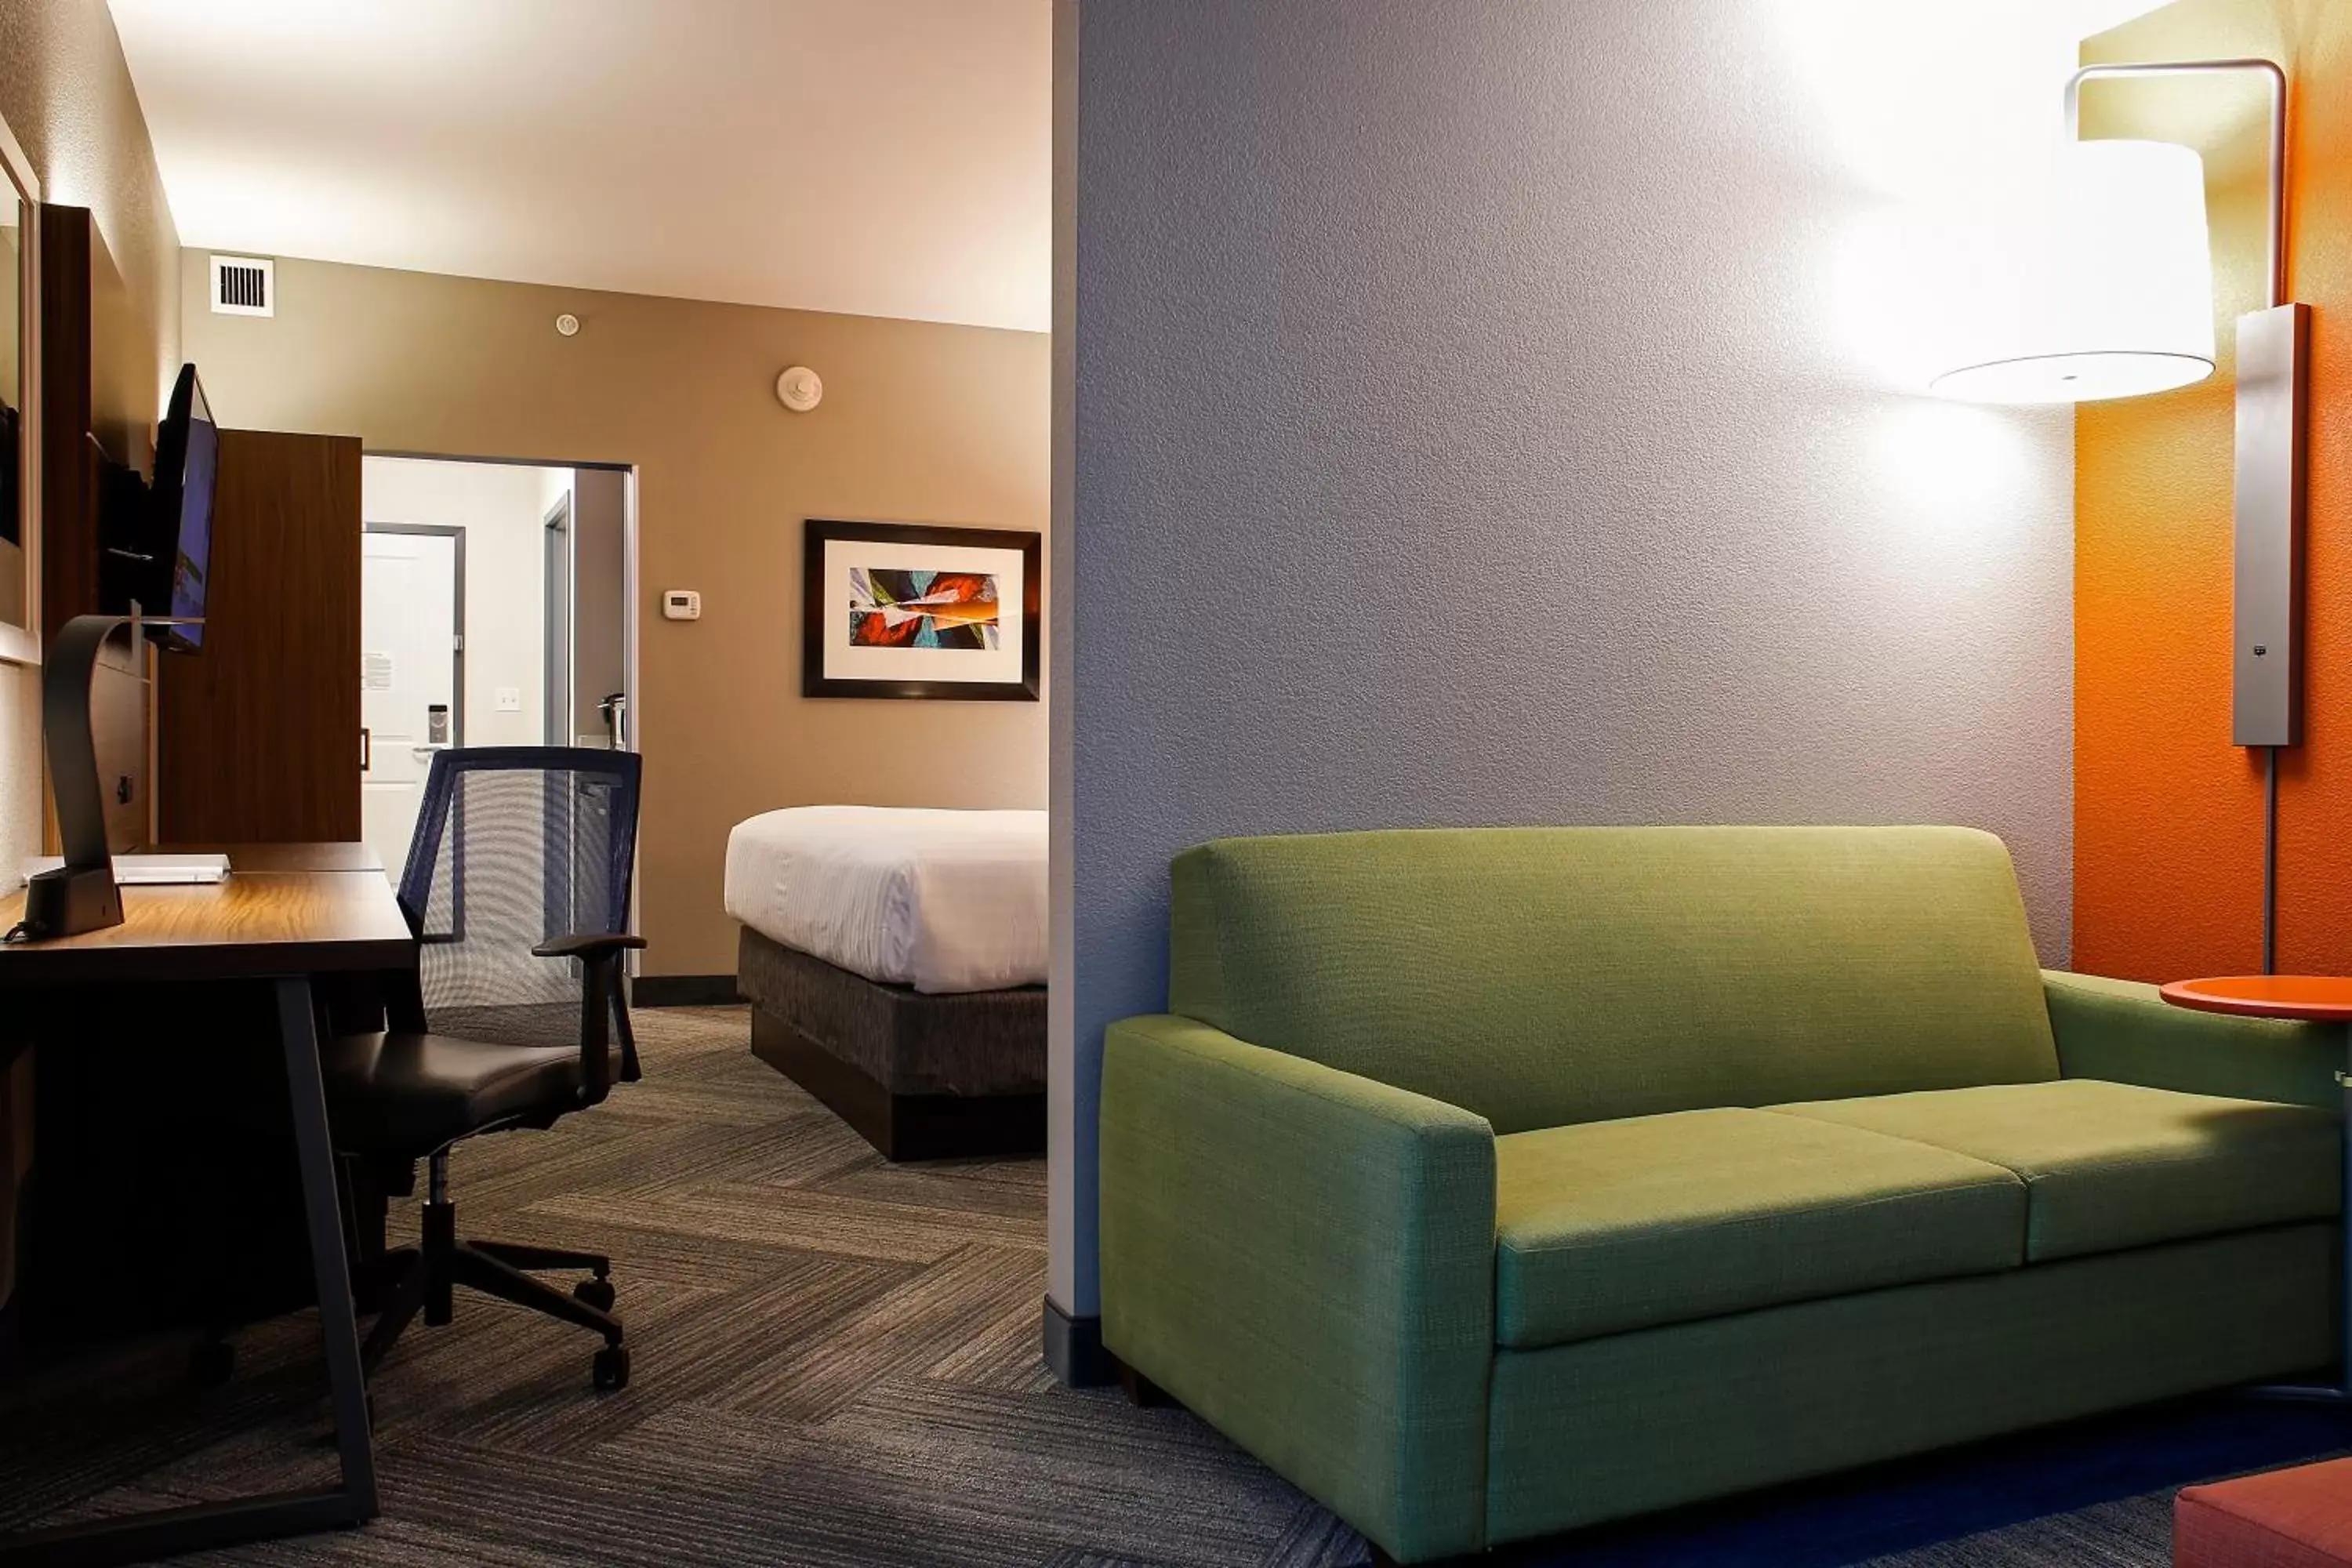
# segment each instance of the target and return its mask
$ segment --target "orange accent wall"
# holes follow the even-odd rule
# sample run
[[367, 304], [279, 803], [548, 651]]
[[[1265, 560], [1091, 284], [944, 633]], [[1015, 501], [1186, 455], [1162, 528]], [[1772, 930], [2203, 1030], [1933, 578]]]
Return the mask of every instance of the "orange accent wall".
[[[2207, 155], [2224, 363], [2213, 380], [2176, 394], [2079, 408], [2076, 420], [2076, 765], [2074, 968], [2156, 981], [2256, 968], [2261, 952], [2262, 757], [2231, 745], [2232, 367], [2226, 360], [2237, 314], [2262, 306], [2263, 92], [2248, 82], [2120, 83], [2085, 89], [2084, 133], [2187, 141]], [[2278, 962], [2281, 970], [2352, 973], [2352, 5], [2339, 0], [2183, 0], [2084, 44], [2084, 62], [2260, 55], [2277, 59], [2290, 73], [2290, 292], [2314, 310], [2306, 585], [2305, 744], [2281, 753]]]

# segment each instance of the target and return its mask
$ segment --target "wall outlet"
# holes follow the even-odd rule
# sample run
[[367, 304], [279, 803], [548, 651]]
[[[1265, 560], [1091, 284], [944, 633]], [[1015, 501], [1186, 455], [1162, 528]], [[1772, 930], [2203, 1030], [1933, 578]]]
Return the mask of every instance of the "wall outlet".
[[502, 712], [519, 712], [521, 709], [521, 695], [520, 688], [509, 687], [495, 688], [494, 698], [496, 710]]

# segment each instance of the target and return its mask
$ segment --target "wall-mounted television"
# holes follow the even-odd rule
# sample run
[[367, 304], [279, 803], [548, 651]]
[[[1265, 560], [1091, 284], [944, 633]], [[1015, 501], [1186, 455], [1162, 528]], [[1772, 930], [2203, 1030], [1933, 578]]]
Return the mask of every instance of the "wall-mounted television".
[[159, 433], [154, 473], [146, 509], [139, 601], [145, 615], [197, 624], [154, 626], [150, 635], [166, 648], [194, 653], [202, 645], [207, 598], [209, 560], [218, 452], [218, 432], [194, 364], [189, 363], [179, 374]]

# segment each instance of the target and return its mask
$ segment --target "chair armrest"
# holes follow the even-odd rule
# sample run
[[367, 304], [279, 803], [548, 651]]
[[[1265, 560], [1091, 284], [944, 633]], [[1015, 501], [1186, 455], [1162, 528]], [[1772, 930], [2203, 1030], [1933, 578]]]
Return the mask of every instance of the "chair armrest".
[[606, 1099], [612, 1082], [608, 1024], [617, 1018], [621, 1034], [621, 1082], [636, 1082], [642, 1076], [615, 964], [625, 951], [646, 948], [646, 940], [635, 934], [583, 931], [553, 938], [532, 948], [532, 955], [542, 958], [576, 958], [582, 962], [583, 978], [581, 1026], [582, 1079], [586, 1103], [596, 1104]]
[[2045, 970], [2042, 979], [2063, 1074], [2066, 1077], [2099, 1079], [2195, 1093], [2340, 1110], [2346, 1101], [2335, 1074], [2347, 1067], [2347, 1037], [2344, 1026], [2220, 1015], [2179, 1007], [2162, 1002], [2156, 985]]
[[647, 946], [646, 940], [633, 933], [574, 932], [542, 942], [531, 950], [534, 956], [545, 958], [578, 957], [591, 962], [617, 956], [623, 950], [639, 950]]
[[1100, 1273], [1106, 1346], [1402, 1561], [1471, 1552], [1484, 1547], [1486, 1398], [1494, 1350], [1495, 1140], [1486, 1120], [1437, 1100], [1244, 1042], [1186, 1018], [1160, 1016], [1127, 1019], [1107, 1030], [1100, 1108]]

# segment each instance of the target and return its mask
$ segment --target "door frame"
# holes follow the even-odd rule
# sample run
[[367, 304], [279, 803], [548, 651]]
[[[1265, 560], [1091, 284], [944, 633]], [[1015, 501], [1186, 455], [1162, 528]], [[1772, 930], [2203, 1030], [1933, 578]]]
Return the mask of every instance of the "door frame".
[[466, 706], [466, 528], [458, 525], [422, 524], [389, 522], [363, 522], [362, 533], [415, 536], [449, 537], [454, 541], [453, 677], [450, 745], [454, 747], [464, 745]]
[[568, 487], [542, 516], [542, 744], [567, 747], [577, 745], [573, 697], [577, 648], [573, 627], [578, 613], [574, 551], [576, 539], [576, 497]]

